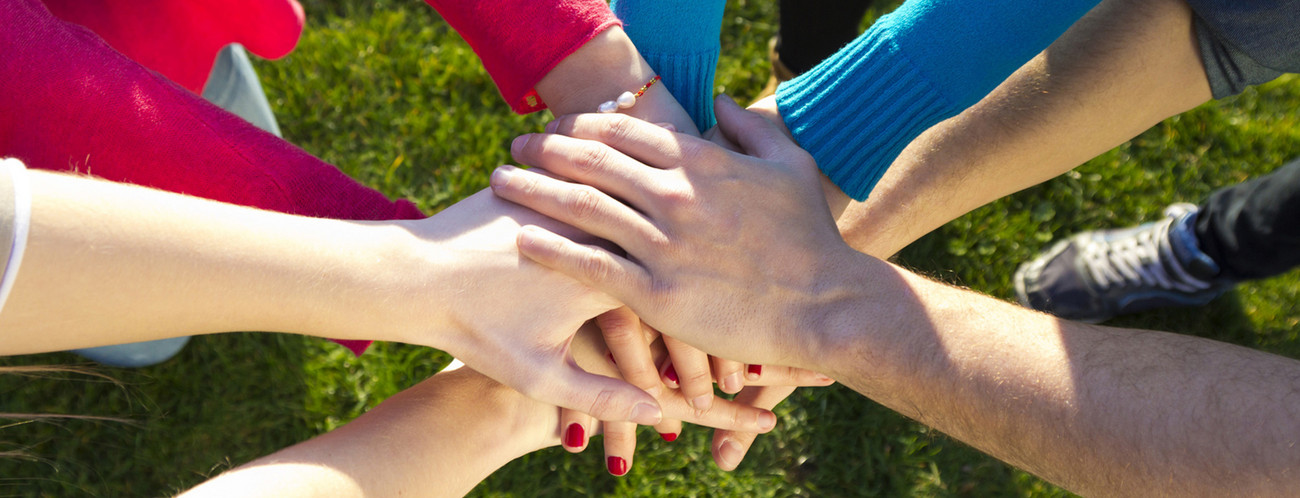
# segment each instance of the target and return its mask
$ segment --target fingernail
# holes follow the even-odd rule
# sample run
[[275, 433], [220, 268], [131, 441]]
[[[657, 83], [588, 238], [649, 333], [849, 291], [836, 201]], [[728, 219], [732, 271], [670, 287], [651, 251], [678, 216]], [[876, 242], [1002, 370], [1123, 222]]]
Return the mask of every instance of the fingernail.
[[660, 127], [672, 132], [676, 132], [677, 128], [672, 123], [664, 122], [659, 123], [655, 123]]
[[757, 380], [761, 376], [762, 370], [762, 365], [748, 365], [747, 370], [748, 378], [752, 380]]
[[657, 406], [647, 403], [639, 403], [632, 409], [630, 420], [641, 425], [656, 425], [662, 421], [662, 414], [660, 410]]
[[723, 391], [729, 394], [734, 394], [739, 392], [743, 387], [743, 383], [740, 375], [738, 372], [734, 372], [723, 379], [722, 388]]
[[519, 136], [513, 140], [510, 149], [512, 154], [518, 154], [527, 143], [532, 135], [530, 134], [527, 134]]
[[834, 379], [824, 375], [819, 375], [816, 380], [820, 382], [832, 383], [835, 382]]
[[691, 404], [694, 409], [699, 412], [707, 411], [711, 406], [713, 398], [713, 394], [706, 394], [697, 397], [691, 400]]
[[577, 423], [572, 423], [566, 428], [564, 440], [564, 446], [572, 448], [581, 448], [584, 443], [584, 439], [585, 432], [583, 427]]
[[620, 457], [614, 456], [609, 456], [607, 459], [607, 467], [610, 474], [617, 476], [622, 476], [626, 474], [628, 470], [626, 460]]
[[742, 460], [744, 455], [743, 448], [736, 442], [729, 440], [725, 440], [719, 448], [719, 458], [725, 466], [724, 470], [732, 470], [736, 468]]
[[679, 384], [679, 379], [676, 371], [673, 365], [669, 365], [664, 373], [664, 377], [669, 381], [674, 384]]
[[671, 442], [675, 441], [678, 437], [678, 433], [662, 433], [660, 435], [663, 440], [667, 442]]
[[775, 427], [776, 419], [774, 413], [767, 411], [763, 411], [758, 415], [757, 424], [760, 430], [769, 431]]
[[613, 352], [607, 352], [607, 357], [610, 362], [616, 366], [617, 366], [617, 363], [612, 353]]
[[558, 120], [553, 120], [547, 123], [545, 127], [546, 132], [550, 133], [554, 133], [558, 128]]
[[501, 165], [493, 171], [490, 177], [490, 185], [495, 188], [500, 188], [506, 186], [510, 181], [511, 177], [515, 174], [514, 167], [509, 165]]

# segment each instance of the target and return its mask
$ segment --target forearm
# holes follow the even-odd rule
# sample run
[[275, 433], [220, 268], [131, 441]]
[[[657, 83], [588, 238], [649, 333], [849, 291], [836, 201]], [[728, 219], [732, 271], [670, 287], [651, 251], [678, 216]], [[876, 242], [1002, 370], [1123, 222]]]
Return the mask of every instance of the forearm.
[[904, 150], [866, 202], [852, 203], [840, 220], [841, 232], [856, 249], [886, 258], [926, 233], [983, 204], [1054, 177], [1119, 144], [1164, 119], [1210, 99], [1210, 93], [1194, 40], [1191, 13], [1182, 0], [1148, 2], [1107, 0], [975, 106], [927, 131]]
[[932, 282], [885, 263], [863, 257], [844, 272], [845, 282], [873, 281], [871, 295], [861, 295], [853, 302], [864, 303], [832, 320], [839, 335], [822, 354], [828, 359], [822, 370], [859, 392], [992, 455], [1084, 495], [1282, 495], [1300, 485], [1293, 470], [1300, 462], [1294, 430], [1300, 398], [1293, 381], [1300, 373], [1300, 364], [1292, 360], [1210, 340], [1160, 332], [1108, 328], [1065, 321], [970, 292]]
[[299, 217], [251, 209], [134, 186], [30, 170], [33, 201], [29, 241], [13, 292], [0, 317], [6, 338], [3, 342], [4, 354], [32, 353], [194, 334], [248, 330], [290, 332], [348, 339], [370, 338], [357, 321], [367, 313], [368, 292], [384, 283], [378, 279], [400, 233], [350, 222]]
[[558, 410], [528, 399], [475, 372], [464, 369], [442, 373], [388, 399], [358, 419], [334, 431], [233, 469], [186, 493], [185, 497], [226, 496], [462, 496], [493, 471], [522, 454], [559, 443], [555, 433]]
[[813, 155], [821, 169], [852, 198], [864, 200], [903, 147], [929, 127], [972, 106], [1032, 56], [1041, 51], [1096, 4], [1096, 0], [1073, 0], [1057, 2], [1022, 0], [988, 3], [971, 3], [924, 0], [909, 0], [827, 60], [779, 87], [775, 96], [785, 123], [801, 146]]
[[[626, 90], [634, 92], [649, 81], [656, 73], [638, 53], [636, 48], [620, 27], [613, 27], [602, 32], [564, 59], [537, 84], [537, 92], [547, 103], [555, 116], [576, 113], [594, 112], [601, 103], [614, 99]], [[694, 123], [663, 84], [651, 85], [633, 107], [618, 111], [654, 123], [671, 123], [680, 131], [694, 135], [699, 135]]]
[[696, 126], [701, 130], [707, 130], [715, 124], [712, 101], [714, 77], [720, 49], [720, 31], [726, 0], [613, 0], [610, 7], [623, 23], [628, 36], [635, 44], [640, 54], [663, 78], [663, 84], [693, 118]]

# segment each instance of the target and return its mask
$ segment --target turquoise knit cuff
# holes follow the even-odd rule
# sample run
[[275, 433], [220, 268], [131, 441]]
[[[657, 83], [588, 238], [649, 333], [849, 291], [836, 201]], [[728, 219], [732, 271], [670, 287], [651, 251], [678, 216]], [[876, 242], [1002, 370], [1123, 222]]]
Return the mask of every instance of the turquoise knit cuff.
[[716, 122], [713, 107], [713, 84], [720, 48], [716, 44], [711, 50], [682, 54], [664, 54], [641, 52], [642, 56], [647, 62], [662, 78], [665, 86], [691, 117], [698, 129], [702, 132], [712, 127]]
[[865, 200], [880, 178], [907, 144], [925, 130], [962, 110], [938, 93], [925, 76], [916, 71], [914, 64], [901, 54], [892, 40], [877, 30], [869, 31], [811, 70], [779, 86], [776, 95], [779, 111], [796, 141], [815, 158], [822, 171], [849, 196], [859, 201]]

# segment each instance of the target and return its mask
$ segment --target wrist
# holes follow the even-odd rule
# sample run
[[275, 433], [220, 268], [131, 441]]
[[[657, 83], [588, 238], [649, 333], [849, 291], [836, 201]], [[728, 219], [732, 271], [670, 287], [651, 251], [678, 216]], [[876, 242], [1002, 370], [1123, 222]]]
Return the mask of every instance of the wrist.
[[[596, 112], [601, 103], [615, 99], [624, 92], [638, 90], [657, 74], [641, 57], [633, 44], [620, 27], [612, 27], [597, 35], [558, 64], [536, 86], [536, 90], [555, 115]], [[695, 132], [695, 125], [663, 84], [650, 85], [635, 106], [618, 111], [654, 123], [671, 123], [681, 132]]]
[[801, 313], [804, 331], [788, 349], [802, 353], [796, 360], [795, 366], [825, 374], [839, 380], [858, 373], [864, 364], [870, 366], [872, 362], [864, 359], [874, 351], [878, 351], [869, 332], [882, 323], [891, 324], [884, 327], [892, 330], [902, 307], [894, 305], [894, 298], [905, 295], [900, 278], [892, 265], [846, 247], [839, 251], [828, 251], [822, 278], [822, 287], [818, 299]]

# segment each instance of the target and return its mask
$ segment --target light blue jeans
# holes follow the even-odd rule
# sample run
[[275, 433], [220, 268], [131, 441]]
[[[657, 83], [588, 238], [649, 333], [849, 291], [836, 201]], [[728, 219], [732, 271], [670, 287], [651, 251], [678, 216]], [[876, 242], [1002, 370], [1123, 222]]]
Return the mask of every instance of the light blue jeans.
[[[220, 51], [202, 95], [207, 100], [243, 118], [259, 128], [280, 136], [280, 130], [246, 52], [239, 44], [232, 44]], [[143, 367], [158, 364], [176, 355], [189, 340], [189, 336], [159, 340], [73, 350], [77, 354], [102, 364], [119, 367]]]

